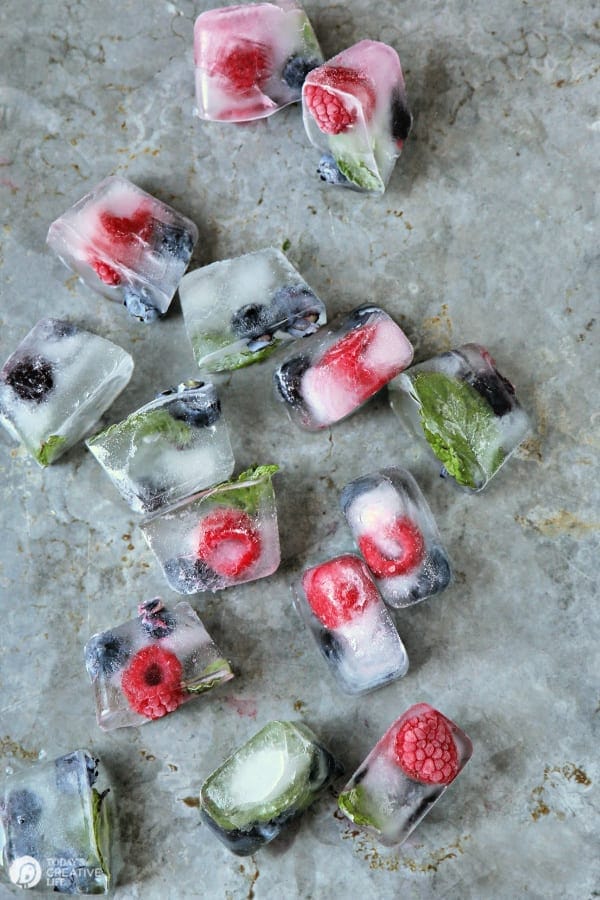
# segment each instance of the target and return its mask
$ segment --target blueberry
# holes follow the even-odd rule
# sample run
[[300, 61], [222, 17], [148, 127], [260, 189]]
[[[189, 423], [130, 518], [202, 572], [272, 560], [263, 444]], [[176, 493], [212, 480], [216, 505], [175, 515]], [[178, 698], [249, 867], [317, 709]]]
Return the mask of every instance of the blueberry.
[[380, 307], [365, 304], [351, 311], [346, 318], [346, 324], [351, 328], [359, 327], [365, 324], [366, 320], [373, 314], [380, 314], [382, 311]]
[[166, 251], [177, 259], [181, 260], [187, 263], [191, 256], [193, 249], [193, 240], [188, 230], [182, 227], [175, 225], [160, 223], [157, 227], [157, 232], [160, 239], [160, 249]]
[[238, 309], [232, 316], [230, 325], [233, 332], [239, 338], [246, 338], [256, 339], [268, 333], [271, 322], [268, 308], [263, 304], [248, 304]]
[[192, 560], [185, 557], [178, 557], [168, 560], [164, 565], [165, 575], [171, 587], [179, 593], [194, 593], [201, 590], [213, 589], [219, 586], [222, 580], [218, 574], [211, 569], [200, 559]]
[[153, 322], [161, 315], [155, 305], [150, 291], [144, 287], [134, 287], [130, 285], [126, 285], [123, 289], [123, 302], [129, 314], [137, 318], [141, 321], [147, 323]]
[[320, 648], [326, 659], [331, 662], [339, 662], [343, 655], [343, 646], [340, 640], [330, 631], [326, 629], [323, 629], [320, 636], [321, 641]]
[[[59, 758], [55, 762], [55, 769], [56, 785], [59, 791], [66, 793], [75, 794], [79, 792], [79, 782], [80, 758], [79, 752], [76, 751]], [[98, 760], [85, 753], [84, 756], [86, 767], [87, 778], [90, 788], [96, 782], [98, 775]]]
[[368, 771], [369, 767], [365, 765], [358, 770], [354, 776], [352, 780], [353, 787], [357, 786], [363, 780], [366, 775]]
[[304, 355], [298, 355], [283, 363], [274, 373], [274, 380], [276, 389], [283, 399], [293, 407], [297, 408], [303, 405], [303, 399], [301, 389], [301, 384], [303, 376], [310, 366], [310, 361], [308, 357]]
[[141, 478], [136, 482], [135, 493], [143, 508], [143, 512], [153, 512], [164, 505], [167, 488], [155, 482], [150, 478]]
[[309, 72], [320, 65], [320, 61], [313, 57], [309, 58], [299, 55], [289, 57], [283, 69], [282, 75], [283, 79], [288, 86], [295, 90], [301, 90], [304, 82]]
[[86, 646], [85, 653], [86, 668], [91, 678], [96, 678], [101, 673], [106, 676], [110, 676], [123, 667], [131, 655], [131, 641], [127, 638], [118, 636], [112, 632], [108, 631], [101, 634], [93, 636]]
[[471, 385], [489, 404], [496, 416], [502, 417], [512, 411], [514, 404], [514, 387], [502, 376], [496, 371], [474, 376], [468, 380]]
[[349, 184], [348, 180], [339, 169], [334, 157], [329, 154], [324, 154], [321, 158], [317, 169], [317, 173], [322, 181], [332, 184]]
[[19, 398], [37, 403], [44, 401], [49, 392], [54, 388], [53, 366], [49, 361], [40, 356], [25, 356], [11, 366], [9, 370], [5, 371], [4, 378], [6, 383], [10, 385]]
[[403, 142], [408, 138], [412, 125], [412, 117], [402, 97], [399, 92], [394, 92], [392, 97], [391, 112], [391, 130], [392, 136], [396, 141]]
[[273, 297], [271, 318], [273, 322], [278, 324], [278, 330], [284, 330], [293, 337], [301, 337], [315, 332], [318, 328], [317, 322], [322, 311], [322, 304], [307, 285], [295, 284], [279, 288]]
[[169, 412], [172, 417], [177, 420], [183, 421], [195, 427], [208, 427], [218, 421], [221, 415], [221, 406], [220, 401], [216, 395], [207, 397], [191, 398], [186, 398], [184, 394], [182, 398], [175, 401], [169, 407]]
[[42, 814], [43, 806], [41, 799], [32, 790], [25, 788], [12, 790], [8, 797], [6, 805], [7, 816], [9, 823], [13, 829], [20, 830], [24, 832], [33, 830], [38, 824]]
[[176, 629], [176, 618], [172, 613], [165, 609], [162, 600], [158, 598], [147, 601], [140, 606], [140, 622], [142, 627], [150, 637], [160, 639], [169, 636]]
[[452, 576], [450, 564], [445, 554], [439, 548], [435, 548], [431, 553], [427, 555], [418, 578], [417, 583], [411, 592], [411, 598], [414, 600], [421, 600], [445, 589], [450, 583]]

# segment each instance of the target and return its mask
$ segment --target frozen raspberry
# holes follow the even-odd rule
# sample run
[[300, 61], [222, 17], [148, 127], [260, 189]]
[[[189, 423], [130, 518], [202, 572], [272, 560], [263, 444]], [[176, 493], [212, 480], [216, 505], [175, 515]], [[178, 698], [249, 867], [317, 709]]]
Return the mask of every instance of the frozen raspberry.
[[314, 613], [327, 629], [336, 628], [360, 615], [369, 607], [379, 601], [379, 595], [377, 589], [371, 580], [362, 561], [351, 555], [345, 555], [324, 563], [305, 572], [302, 580], [302, 584], [309, 604]]
[[[371, 571], [378, 577], [385, 578], [407, 574], [420, 565], [423, 559], [425, 548], [422, 533], [414, 523], [406, 517], [401, 517], [382, 530], [379, 542], [369, 535], [362, 535], [358, 541], [360, 550]], [[381, 539], [388, 540], [399, 548], [392, 558], [381, 550]]]
[[121, 276], [114, 268], [94, 255], [89, 258], [89, 263], [96, 273], [99, 279], [104, 283], [111, 286], [115, 286], [121, 284]]
[[132, 216], [127, 217], [117, 216], [104, 209], [99, 216], [101, 227], [114, 243], [125, 245], [135, 243], [139, 240], [146, 242], [150, 239], [154, 226], [150, 209], [144, 204], [138, 208]]
[[271, 74], [271, 68], [267, 48], [263, 45], [250, 41], [242, 41], [232, 49], [219, 57], [212, 68], [210, 74], [217, 74], [227, 79], [235, 90], [241, 92], [247, 92], [256, 86], [260, 86]]
[[405, 721], [396, 735], [394, 746], [395, 757], [399, 766], [410, 778], [427, 784], [446, 785], [453, 781], [459, 770], [458, 756], [449, 721], [439, 712], [431, 708]]
[[354, 392], [357, 402], [361, 402], [367, 399], [384, 386], [389, 380], [389, 373], [382, 371], [378, 372], [367, 363], [366, 358], [371, 342], [375, 339], [378, 325], [374, 324], [364, 326], [352, 330], [340, 340], [327, 350], [318, 363], [318, 368], [327, 371], [330, 377], [341, 384], [345, 384]]
[[159, 718], [177, 709], [184, 699], [184, 693], [181, 686], [182, 666], [176, 655], [157, 644], [143, 647], [133, 658], [129, 666], [122, 675], [121, 687], [131, 707], [138, 713], [151, 719]]
[[342, 95], [352, 95], [361, 109], [367, 122], [371, 117], [375, 103], [375, 92], [369, 80], [359, 72], [341, 67], [323, 66], [317, 70], [318, 83], [312, 82], [304, 86], [304, 97], [308, 108], [320, 130], [326, 134], [335, 135], [345, 132], [357, 121], [358, 113], [355, 105]]
[[262, 550], [260, 534], [253, 519], [242, 510], [231, 508], [217, 508], [210, 512], [200, 523], [198, 549], [198, 556], [215, 572], [220, 575], [233, 578], [243, 575], [259, 558]]

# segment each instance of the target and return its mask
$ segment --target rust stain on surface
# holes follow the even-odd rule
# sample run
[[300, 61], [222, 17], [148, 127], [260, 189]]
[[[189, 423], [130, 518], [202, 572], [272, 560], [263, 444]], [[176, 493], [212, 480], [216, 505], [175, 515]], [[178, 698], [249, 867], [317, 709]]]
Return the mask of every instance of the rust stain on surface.
[[421, 328], [425, 335], [425, 339], [424, 343], [428, 346], [436, 350], [445, 350], [450, 349], [452, 345], [453, 325], [450, 317], [448, 313], [448, 305], [444, 303], [441, 307], [440, 314], [423, 319]]
[[556, 512], [543, 518], [515, 515], [515, 521], [525, 528], [530, 528], [547, 537], [556, 537], [562, 534], [570, 534], [574, 536], [580, 536], [600, 528], [600, 523], [583, 521], [568, 510], [561, 509]]
[[39, 751], [33, 750], [28, 750], [22, 747], [22, 745], [15, 741], [7, 735], [0, 739], [0, 757], [5, 755], [31, 761], [39, 759]]
[[191, 808], [199, 808], [200, 803], [199, 801], [199, 797], [193, 797], [189, 796], [191, 797], [186, 797], [182, 798], [182, 802], [187, 806]]

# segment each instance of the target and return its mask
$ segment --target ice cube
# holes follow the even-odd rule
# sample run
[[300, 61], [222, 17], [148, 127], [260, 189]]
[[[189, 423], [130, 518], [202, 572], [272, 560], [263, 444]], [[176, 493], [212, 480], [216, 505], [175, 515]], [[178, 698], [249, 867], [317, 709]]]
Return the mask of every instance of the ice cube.
[[200, 119], [217, 121], [243, 122], [268, 116], [289, 104], [300, 100], [302, 85], [309, 71], [323, 62], [323, 56], [310, 22], [303, 9], [292, 0], [278, 0], [270, 3], [249, 4], [208, 10], [197, 18], [194, 29], [194, 52], [197, 110]]
[[46, 894], [107, 894], [111, 884], [111, 845], [109, 824], [112, 817], [112, 797], [100, 761], [87, 750], [76, 750], [53, 761], [35, 765], [7, 779], [0, 789], [0, 882]]
[[221, 406], [215, 387], [210, 383], [190, 381], [164, 392], [124, 420], [87, 440], [86, 444], [132, 509], [137, 512], [151, 512], [230, 477], [235, 466], [227, 425], [221, 413]]
[[300, 722], [271, 721], [241, 747], [206, 779], [200, 791], [201, 818], [228, 848], [239, 856], [249, 855], [276, 837], [289, 821], [299, 816], [334, 779], [341, 771], [341, 767], [310, 730]]
[[94, 689], [98, 724], [105, 730], [142, 724], [170, 713], [189, 700], [233, 678], [231, 667], [211, 638], [196, 613], [185, 600], [172, 607], [167, 607], [159, 597], [139, 605], [137, 617], [117, 627], [92, 636], [85, 646], [86, 667]]
[[349, 694], [358, 694], [373, 690], [405, 675], [408, 670], [408, 657], [397, 630], [363, 561], [353, 554], [346, 554], [306, 569], [294, 592], [295, 605], [308, 626], [340, 687]]
[[424, 702], [409, 708], [387, 731], [369, 754], [340, 794], [338, 804], [343, 813], [353, 822], [375, 835], [381, 843], [390, 846], [404, 842], [461, 771], [472, 755], [472, 742], [461, 729], [441, 713]]
[[40, 465], [45, 466], [53, 462], [88, 433], [129, 382], [133, 369], [133, 361], [130, 355], [114, 343], [82, 329], [69, 322], [45, 317], [37, 323], [6, 362], [0, 373], [0, 422], [16, 440], [20, 440]]
[[338, 422], [352, 413], [410, 364], [413, 357], [413, 348], [402, 330], [385, 311], [375, 306], [363, 306], [342, 317], [338, 317], [331, 325], [303, 343], [301, 351], [291, 351], [274, 373], [275, 388], [293, 420], [307, 430], [318, 430]]
[[186, 327], [197, 363], [204, 371], [215, 372], [237, 369], [265, 359], [283, 342], [313, 334], [326, 320], [326, 308], [282, 252], [272, 247], [235, 258], [217, 262], [194, 271], [185, 276], [180, 287], [180, 299]]
[[424, 496], [412, 475], [406, 470], [399, 467], [391, 467], [356, 479], [345, 486], [341, 496], [341, 506], [359, 549], [371, 571], [385, 602], [396, 608], [409, 606], [445, 589], [451, 581], [451, 567], [431, 511]]
[[198, 235], [196, 225], [174, 209], [141, 189], [122, 176], [111, 176], [104, 180], [50, 225], [47, 242], [67, 267], [77, 273], [84, 284], [111, 300], [123, 303], [131, 315], [145, 322], [150, 322], [166, 312], [190, 260]]
[[383, 193], [392, 171], [410, 131], [412, 120], [407, 104], [404, 80], [398, 55], [392, 47], [377, 41], [363, 40], [338, 54], [322, 66], [311, 71], [305, 81], [302, 94], [304, 124], [311, 143], [325, 153], [317, 171], [323, 181], [368, 192]]
[[145, 519], [141, 525], [146, 540], [160, 563], [169, 586], [178, 593], [187, 594], [210, 590], [214, 591], [268, 576], [276, 570], [280, 561], [280, 551], [276, 504], [271, 479], [278, 466], [262, 466], [243, 473], [236, 479], [192, 496]]
[[531, 427], [529, 418], [516, 398], [514, 386], [496, 369], [494, 360], [483, 346], [470, 343], [432, 358], [413, 367], [393, 381], [389, 386], [391, 406], [411, 431], [424, 436], [432, 451], [443, 465], [442, 474], [451, 474], [459, 485], [473, 491], [481, 491], [528, 434]]

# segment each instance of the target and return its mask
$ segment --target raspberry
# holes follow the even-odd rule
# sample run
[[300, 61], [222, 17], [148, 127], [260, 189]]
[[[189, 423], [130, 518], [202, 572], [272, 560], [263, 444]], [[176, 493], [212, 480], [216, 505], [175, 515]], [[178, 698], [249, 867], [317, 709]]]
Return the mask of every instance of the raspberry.
[[365, 356], [371, 343], [375, 338], [378, 326], [374, 324], [364, 326], [352, 330], [339, 341], [329, 348], [318, 363], [319, 369], [326, 370], [335, 381], [345, 384], [352, 390], [358, 403], [367, 399], [384, 386], [389, 380], [389, 373], [376, 371], [365, 362]]
[[375, 92], [369, 80], [359, 72], [341, 67], [323, 66], [317, 70], [313, 81], [305, 85], [304, 96], [308, 108], [320, 130], [326, 134], [335, 135], [345, 132], [357, 121], [358, 113], [353, 104], [349, 106], [342, 94], [351, 95], [358, 103], [366, 120], [370, 120], [375, 103]]
[[446, 785], [453, 781], [459, 770], [458, 752], [452, 735], [451, 724], [438, 710], [429, 709], [405, 721], [396, 735], [394, 743], [394, 752], [397, 764], [410, 778], [427, 784]]
[[379, 601], [379, 594], [364, 565], [357, 557], [348, 554], [334, 559], [306, 571], [301, 582], [309, 604], [314, 613], [326, 628], [335, 628], [350, 621], [369, 607]]
[[129, 244], [136, 243], [138, 239], [145, 242], [150, 239], [153, 229], [153, 223], [150, 209], [145, 205], [138, 208], [132, 216], [128, 217], [117, 216], [104, 209], [100, 214], [99, 219], [104, 232], [117, 244]]
[[247, 92], [264, 82], [272, 72], [266, 48], [260, 44], [249, 41], [242, 41], [233, 49], [219, 57], [209, 74], [217, 74], [227, 78], [235, 90], [241, 92]]
[[387, 556], [380, 548], [381, 540], [377, 541], [368, 535], [361, 536], [358, 541], [360, 550], [370, 569], [377, 577], [384, 578], [407, 574], [418, 566], [422, 561], [425, 549], [422, 533], [414, 523], [406, 517], [396, 519], [382, 531], [381, 538], [390, 540], [398, 546], [398, 552], [392, 557]]
[[260, 535], [252, 518], [242, 510], [231, 508], [217, 508], [208, 514], [200, 523], [198, 551], [198, 556], [216, 573], [223, 576], [234, 578], [243, 574], [258, 560], [262, 549]]
[[121, 284], [121, 276], [114, 268], [94, 255], [89, 258], [89, 263], [96, 273], [99, 279], [104, 283], [111, 286], [115, 286]]
[[181, 686], [182, 666], [176, 655], [156, 644], [143, 647], [134, 657], [129, 667], [124, 671], [121, 681], [121, 687], [131, 707], [138, 713], [151, 719], [159, 718], [177, 709], [184, 699], [184, 693]]

